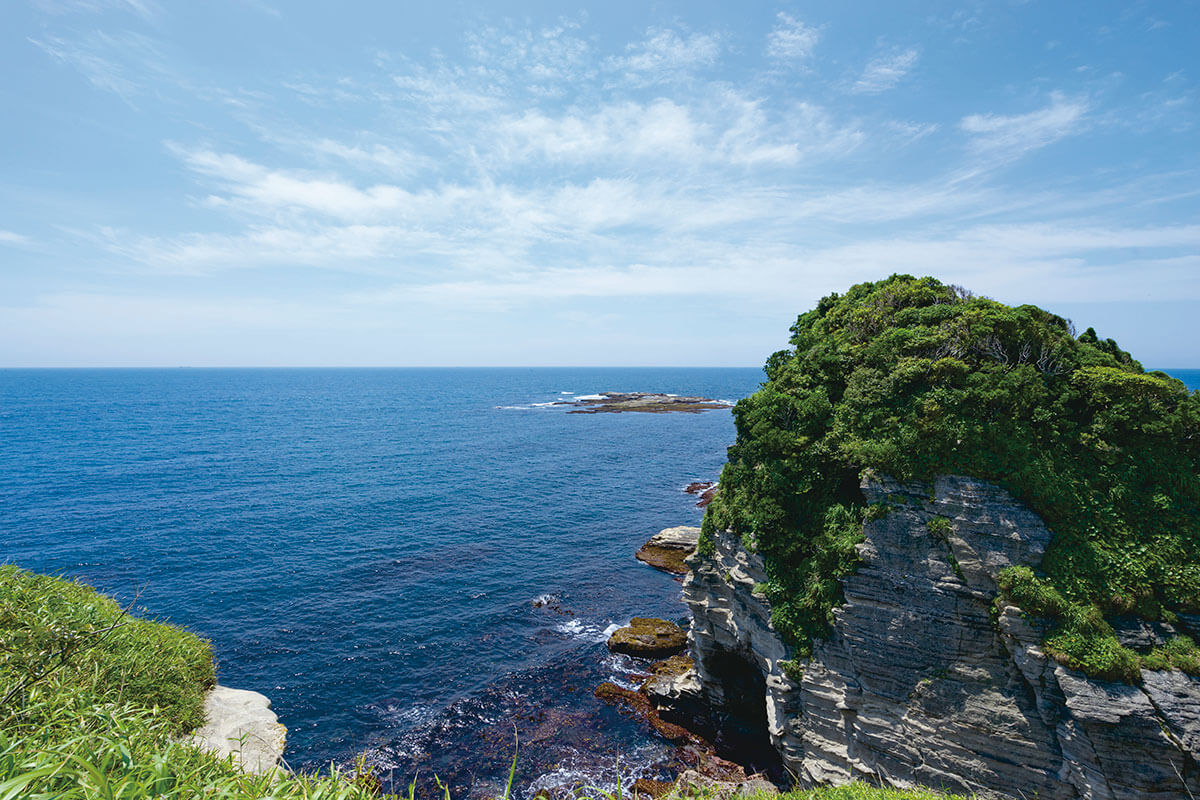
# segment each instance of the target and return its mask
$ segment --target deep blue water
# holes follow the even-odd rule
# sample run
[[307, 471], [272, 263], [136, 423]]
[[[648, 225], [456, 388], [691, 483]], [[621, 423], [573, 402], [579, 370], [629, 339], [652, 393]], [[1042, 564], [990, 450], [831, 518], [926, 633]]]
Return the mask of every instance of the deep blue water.
[[[487, 793], [508, 771], [514, 724], [520, 733], [519, 775], [526, 788], [570, 780], [608, 781], [619, 756], [625, 776], [667, 777], [676, 766], [675, 752], [590, 693], [601, 680], [629, 681], [634, 664], [606, 653], [604, 630], [635, 615], [683, 617], [678, 582], [633, 560], [633, 550], [663, 526], [698, 524], [701, 512], [681, 489], [690, 481], [716, 479], [734, 434], [730, 413], [574, 415], [546, 404], [572, 393], [635, 389], [735, 399], [754, 391], [763, 375], [759, 369], [596, 369], [176, 370], [0, 370], [0, 559], [37, 571], [73, 575], [125, 600], [135, 595], [150, 614], [187, 626], [212, 640], [222, 683], [265, 692], [290, 730], [288, 760], [308, 769], [363, 753], [397, 784], [407, 784], [416, 770], [450, 779], [457, 792]], [[1168, 370], [1199, 390], [1200, 370]]]
[[[418, 766], [480, 791], [508, 770], [514, 721], [522, 731], [522, 777], [553, 783], [553, 772], [599, 781], [620, 755], [628, 771], [664, 775], [670, 769], [668, 749], [590, 694], [599, 680], [627, 678], [632, 665], [607, 655], [603, 631], [636, 615], [682, 617], [678, 582], [633, 560], [633, 550], [663, 526], [698, 523], [702, 513], [681, 489], [690, 481], [716, 479], [734, 435], [731, 414], [567, 414], [565, 408], [536, 404], [603, 390], [659, 391], [732, 400], [752, 392], [763, 377], [759, 369], [584, 369], [6, 370], [0, 372], [0, 557], [34, 571], [74, 575], [124, 600], [141, 590], [140, 606], [212, 639], [222, 683], [267, 693], [290, 733], [287, 757], [294, 766], [314, 767], [364, 751], [405, 785]], [[544, 594], [555, 598], [547, 607], [531, 602]]]

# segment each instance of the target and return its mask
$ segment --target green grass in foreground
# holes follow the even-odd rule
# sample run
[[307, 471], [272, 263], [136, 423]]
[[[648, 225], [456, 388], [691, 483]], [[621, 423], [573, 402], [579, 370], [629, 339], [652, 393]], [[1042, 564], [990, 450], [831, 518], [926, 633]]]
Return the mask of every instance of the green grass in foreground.
[[[939, 793], [929, 790], [903, 790], [876, 788], [860, 783], [854, 783], [839, 787], [824, 787], [810, 790], [786, 792], [777, 796], [776, 800], [966, 800], [960, 796]], [[768, 795], [748, 795], [745, 800], [768, 800]]]
[[8, 565], [0, 567], [0, 730], [0, 800], [183, 798], [302, 798], [340, 800], [375, 797], [369, 789], [337, 776], [296, 776], [278, 780], [242, 774], [235, 766], [178, 741], [202, 721], [203, 696], [215, 679], [210, 644], [181, 628], [128, 616], [115, 602], [78, 583], [29, 573]]

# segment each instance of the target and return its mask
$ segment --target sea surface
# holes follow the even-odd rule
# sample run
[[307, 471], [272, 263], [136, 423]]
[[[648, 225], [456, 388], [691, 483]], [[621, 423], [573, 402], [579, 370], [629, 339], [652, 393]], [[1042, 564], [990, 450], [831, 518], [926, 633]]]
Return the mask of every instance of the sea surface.
[[[446, 779], [456, 797], [496, 795], [515, 756], [520, 795], [575, 782], [611, 788], [619, 770], [625, 786], [635, 777], [668, 778], [680, 767], [677, 753], [637, 721], [593, 698], [592, 689], [604, 679], [632, 686], [638, 665], [606, 651], [606, 633], [638, 614], [683, 620], [679, 582], [634, 560], [635, 549], [662, 527], [699, 523], [702, 512], [682, 489], [691, 481], [716, 480], [735, 431], [728, 410], [691, 414], [571, 414], [556, 401], [607, 390], [696, 394], [733, 401], [754, 391], [764, 376], [759, 369], [562, 369], [310, 369], [0, 370], [0, 559], [36, 571], [73, 576], [212, 640], [222, 683], [266, 693], [290, 734], [286, 758], [294, 768], [315, 769], [365, 754], [391, 790]], [[1167, 370], [1197, 391], [1200, 370]]]
[[670, 777], [675, 750], [591, 694], [601, 680], [630, 683], [636, 664], [607, 652], [606, 632], [638, 615], [683, 619], [679, 581], [634, 560], [634, 551], [659, 529], [702, 519], [687, 483], [716, 479], [735, 435], [731, 412], [571, 414], [554, 402], [606, 390], [694, 394], [733, 401], [754, 391], [764, 376], [759, 369], [300, 369], [0, 370], [0, 559], [39, 572], [77, 576], [98, 588], [212, 639], [221, 683], [266, 693], [289, 732], [287, 762], [301, 770], [346, 763], [362, 752], [396, 790], [441, 776], [458, 796], [490, 794], [506, 778], [518, 735], [517, 778], [524, 793], [575, 781], [604, 786], [638, 777]]

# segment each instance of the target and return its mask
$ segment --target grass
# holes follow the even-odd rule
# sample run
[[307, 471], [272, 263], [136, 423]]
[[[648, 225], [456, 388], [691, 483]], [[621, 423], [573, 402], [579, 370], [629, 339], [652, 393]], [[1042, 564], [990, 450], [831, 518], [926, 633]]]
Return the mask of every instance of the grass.
[[244, 774], [232, 763], [202, 752], [180, 740], [203, 721], [203, 696], [215, 681], [210, 643], [178, 627], [134, 617], [114, 601], [79, 583], [33, 574], [7, 564], [0, 567], [0, 747], [0, 800], [137, 800], [141, 798], [265, 798], [321, 800], [364, 800], [378, 796], [371, 786], [335, 771], [323, 776], [294, 775], [282, 779]]
[[746, 800], [806, 800], [966, 800], [962, 796], [945, 794], [926, 789], [914, 790], [903, 790], [874, 787], [857, 782], [837, 787], [824, 787], [808, 790], [799, 790], [782, 793], [777, 796], [769, 796], [763, 793], [741, 796]]

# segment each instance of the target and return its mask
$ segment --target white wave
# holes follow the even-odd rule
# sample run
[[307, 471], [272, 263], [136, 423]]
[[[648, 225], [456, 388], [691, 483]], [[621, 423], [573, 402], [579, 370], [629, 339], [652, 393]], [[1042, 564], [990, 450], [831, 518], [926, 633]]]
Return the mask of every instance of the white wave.
[[574, 399], [579, 400], [601, 400], [605, 399], [605, 395], [597, 394], [592, 394], [588, 395], [576, 395]]
[[594, 796], [597, 792], [613, 796], [619, 784], [625, 790], [632, 786], [638, 777], [655, 774], [654, 766], [666, 753], [666, 747], [656, 745], [637, 747], [615, 759], [583, 753], [572, 748], [568, 750], [553, 769], [538, 776], [520, 793], [524, 800], [533, 800], [539, 795], [560, 796], [562, 789], [583, 790], [583, 796]]
[[532, 403], [531, 406], [536, 408], [553, 406], [558, 404], [561, 401], [549, 401], [551, 402]]
[[495, 409], [506, 410], [531, 410], [532, 407], [528, 405], [510, 405], [508, 406], [496, 406]]
[[575, 393], [571, 391], [560, 391], [559, 394], [562, 395], [572, 395]]
[[597, 624], [588, 623], [576, 618], [559, 623], [554, 630], [576, 639], [591, 642], [605, 642], [619, 626], [615, 625], [610, 625], [603, 627]]

